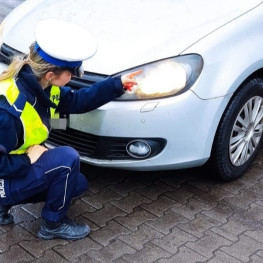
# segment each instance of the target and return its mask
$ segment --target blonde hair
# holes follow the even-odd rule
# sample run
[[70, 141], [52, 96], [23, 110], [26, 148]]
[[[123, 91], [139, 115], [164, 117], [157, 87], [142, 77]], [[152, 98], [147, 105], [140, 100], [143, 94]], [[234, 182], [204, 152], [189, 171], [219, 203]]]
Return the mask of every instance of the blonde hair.
[[29, 49], [30, 51], [28, 55], [27, 56], [23, 56], [19, 55], [18, 56], [14, 56], [11, 63], [6, 70], [1, 73], [0, 77], [0, 81], [3, 80], [10, 78], [16, 78], [18, 74], [24, 65], [28, 64], [31, 68], [34, 74], [39, 81], [47, 72], [51, 71], [55, 73], [56, 74], [60, 74], [63, 70], [56, 66], [47, 62], [41, 57], [39, 55], [36, 50], [35, 46], [36, 42], [35, 42], [30, 45]]

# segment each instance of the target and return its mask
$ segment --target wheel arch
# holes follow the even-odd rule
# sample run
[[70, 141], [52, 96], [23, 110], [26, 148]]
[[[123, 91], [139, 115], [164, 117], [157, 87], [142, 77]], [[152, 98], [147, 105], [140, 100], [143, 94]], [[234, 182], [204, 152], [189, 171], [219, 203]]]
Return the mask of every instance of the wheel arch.
[[[228, 165], [224, 163], [223, 159], [220, 159], [220, 151], [225, 152], [229, 146], [226, 145], [225, 138], [228, 138], [228, 133], [227, 131], [229, 126], [232, 122], [231, 119], [235, 117], [235, 112], [233, 116], [233, 110], [235, 111], [243, 107], [246, 95], [252, 95], [253, 93], [251, 89], [257, 86], [258, 84], [257, 88], [263, 89], [263, 69], [260, 69], [255, 72], [249, 76], [243, 81], [232, 95], [223, 112], [220, 118], [214, 137], [209, 160], [208, 159], [207, 166], [211, 167], [212, 164], [215, 169], [216, 166], [218, 176], [222, 179], [228, 181], [237, 178], [241, 176], [241, 174], [235, 173], [230, 174], [230, 170], [238, 170], [239, 166], [236, 168], [221, 168], [224, 167], [228, 167]], [[261, 142], [258, 149], [254, 151], [254, 156], [251, 155], [252, 161], [248, 160], [248, 164], [244, 163], [245, 168], [241, 168], [241, 171], [247, 169], [251, 165], [259, 150], [262, 143], [262, 134], [261, 137]], [[240, 99], [241, 99], [241, 103], [237, 109], [234, 105], [238, 105]], [[229, 163], [231, 160], [227, 161], [226, 156], [224, 158], [225, 162]], [[221, 171], [229, 171], [229, 175]], [[258, 89], [253, 90], [257, 92]], [[244, 88], [247, 86], [246, 90]]]
[[214, 146], [215, 139], [218, 132], [218, 129], [226, 112], [228, 108], [228, 107], [237, 93], [248, 83], [254, 79], [262, 79], [263, 82], [263, 68], [261, 68], [251, 74], [239, 84], [239, 85], [236, 89], [234, 93], [233, 92], [230, 99], [228, 102], [225, 107], [222, 115], [221, 116], [216, 128], [216, 132], [215, 132], [211, 149], [211, 152]]

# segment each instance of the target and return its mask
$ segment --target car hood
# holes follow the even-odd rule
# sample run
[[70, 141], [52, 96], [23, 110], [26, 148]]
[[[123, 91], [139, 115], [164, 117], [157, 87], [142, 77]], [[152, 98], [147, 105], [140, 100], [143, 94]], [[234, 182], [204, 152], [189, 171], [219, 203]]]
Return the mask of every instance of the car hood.
[[[47, 18], [58, 18], [77, 23], [87, 28], [95, 37], [98, 43], [97, 53], [90, 59], [84, 62], [84, 70], [104, 74], [113, 74], [133, 67], [164, 58], [178, 55], [190, 46], [215, 30], [260, 4], [260, 0], [241, 0], [237, 2], [233, 0], [183, 0], [166, 0], [162, 1], [156, 0], [99, 0], [28, 0], [18, 7], [4, 20], [2, 34], [4, 43], [24, 53], [28, 53], [28, 47], [34, 40], [34, 28], [37, 21]], [[70, 31], [67, 37], [71, 37]]]

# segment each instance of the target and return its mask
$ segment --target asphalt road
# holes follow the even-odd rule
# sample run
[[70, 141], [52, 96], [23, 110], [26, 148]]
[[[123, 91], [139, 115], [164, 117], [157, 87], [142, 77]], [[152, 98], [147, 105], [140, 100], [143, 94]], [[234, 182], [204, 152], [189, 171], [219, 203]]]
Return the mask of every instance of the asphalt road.
[[[17, 206], [11, 208], [16, 222], [11, 226], [0, 227], [0, 262], [92, 262], [107, 262], [124, 263], [129, 262], [148, 263], [176, 263], [206, 262], [215, 263], [235, 263], [242, 262], [263, 263], [263, 230], [262, 226], [263, 218], [263, 153], [262, 151], [250, 170], [241, 179], [228, 183], [223, 183], [212, 179], [212, 172], [204, 174], [202, 169], [193, 169], [180, 171], [152, 172], [145, 173], [103, 169], [82, 165], [82, 171], [88, 178], [90, 182], [90, 190], [82, 197], [75, 200], [70, 209], [69, 216], [80, 222], [88, 223], [91, 228], [91, 233], [86, 239], [70, 242], [61, 240], [45, 241], [38, 239], [36, 235], [39, 223], [42, 204]], [[13, 8], [23, 1], [0, 1], [0, 19], [4, 18]]]

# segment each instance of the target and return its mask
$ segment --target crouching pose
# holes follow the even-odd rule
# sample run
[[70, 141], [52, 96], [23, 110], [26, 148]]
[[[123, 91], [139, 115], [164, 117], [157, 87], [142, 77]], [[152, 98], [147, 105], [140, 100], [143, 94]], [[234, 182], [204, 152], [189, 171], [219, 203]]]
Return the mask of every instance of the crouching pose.
[[[87, 190], [88, 184], [86, 177], [80, 173], [80, 163], [78, 153], [72, 148], [68, 146], [59, 147], [49, 150], [42, 143], [47, 139], [51, 126], [51, 118], [58, 114], [83, 113], [94, 109], [122, 95], [126, 89], [136, 84], [134, 76], [140, 73], [139, 71], [116, 78], [110, 78], [95, 84], [89, 88], [82, 88], [75, 91], [66, 85], [73, 75], [80, 76], [82, 61], [92, 56], [96, 50], [95, 40], [84, 29], [60, 20], [44, 20], [37, 26], [35, 35], [37, 40], [31, 45], [29, 54], [22, 58], [16, 58], [0, 76], [0, 225], [13, 224], [13, 217], [9, 211], [12, 205], [34, 202], [44, 202], [41, 225], [38, 234], [39, 238], [48, 239], [59, 238], [72, 240], [86, 237], [90, 230], [89, 226], [75, 223], [67, 217], [67, 212], [71, 202], [72, 198], [79, 196]], [[70, 28], [70, 40], [65, 43], [65, 36]]]

